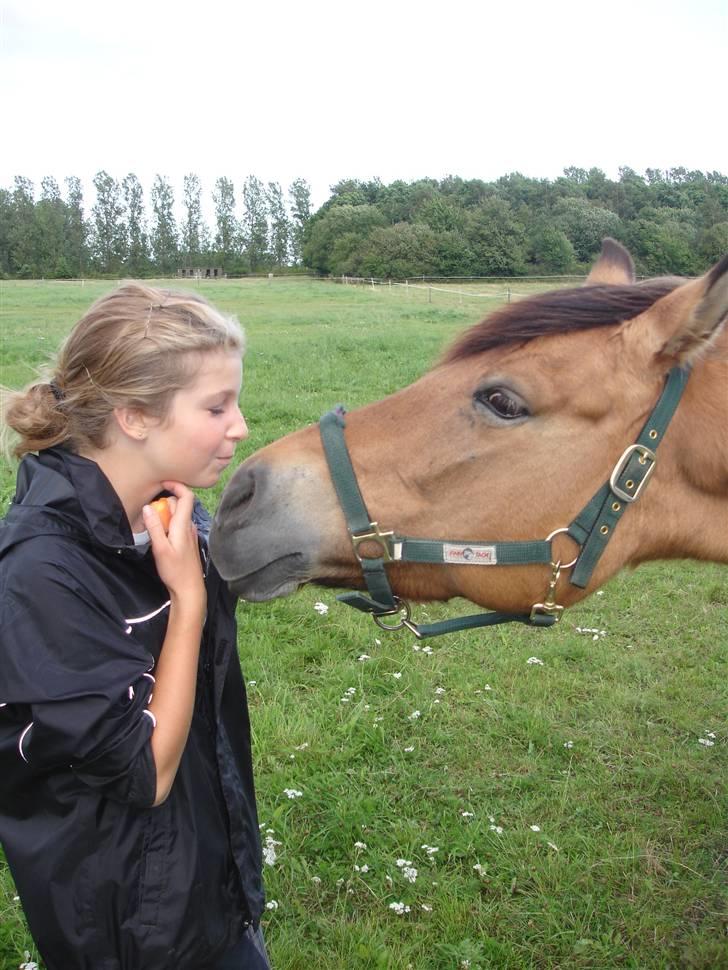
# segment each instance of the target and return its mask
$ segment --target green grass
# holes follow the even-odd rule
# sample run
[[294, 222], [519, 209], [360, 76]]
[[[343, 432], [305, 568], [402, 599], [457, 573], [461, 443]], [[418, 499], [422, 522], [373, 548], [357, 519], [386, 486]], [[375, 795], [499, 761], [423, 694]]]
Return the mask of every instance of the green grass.
[[[569, 611], [558, 628], [544, 632], [513, 626], [433, 640], [428, 653], [407, 634], [384, 635], [366, 618], [335, 603], [334, 592], [306, 589], [290, 599], [239, 609], [239, 647], [249, 691], [261, 822], [276, 845], [277, 859], [265, 872], [268, 898], [277, 902], [263, 923], [276, 970], [326, 970], [499, 968], [728, 968], [728, 653], [726, 649], [727, 573], [724, 567], [675, 562], [624, 573], [593, 598]], [[427, 368], [450, 338], [505, 297], [504, 287], [480, 299], [440, 293], [335, 286], [313, 281], [219, 281], [200, 288], [216, 303], [239, 316], [249, 334], [243, 407], [252, 432], [240, 456], [321, 415], [338, 400], [354, 406], [402, 386]], [[18, 386], [29, 379], [91, 299], [109, 288], [109, 283], [1, 283], [0, 292], [1, 383]], [[0, 968], [17, 968], [31, 944], [7, 869], [0, 879]], [[434, 620], [468, 608], [457, 603], [419, 608]], [[3, 499], [12, 495], [12, 471], [5, 467], [0, 483]], [[418, 870], [415, 882], [406, 881], [400, 859]], [[395, 901], [411, 907], [400, 916], [388, 907]], [[313, 609], [317, 601], [330, 606], [325, 616]]]

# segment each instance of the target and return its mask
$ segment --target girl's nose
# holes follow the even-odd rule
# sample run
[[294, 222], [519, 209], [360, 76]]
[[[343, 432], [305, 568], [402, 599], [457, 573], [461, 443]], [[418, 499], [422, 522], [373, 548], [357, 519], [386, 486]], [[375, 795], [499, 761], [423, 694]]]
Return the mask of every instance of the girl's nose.
[[237, 408], [237, 416], [228, 432], [228, 437], [229, 437], [235, 440], [242, 440], [248, 437], [249, 431], [244, 417], [241, 411]]

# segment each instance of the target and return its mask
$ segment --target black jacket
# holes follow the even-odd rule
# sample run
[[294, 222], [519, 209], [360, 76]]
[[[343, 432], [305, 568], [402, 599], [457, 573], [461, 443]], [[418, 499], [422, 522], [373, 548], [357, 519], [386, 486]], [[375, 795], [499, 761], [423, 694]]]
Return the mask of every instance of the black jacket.
[[[151, 552], [135, 549], [128, 520], [112, 487], [96, 464], [57, 447], [25, 458], [20, 466], [16, 497], [0, 527], [0, 836], [32, 933], [49, 970], [205, 970], [239, 939], [247, 922], [258, 922], [263, 906], [260, 844], [253, 786], [246, 696], [236, 650], [235, 601], [206, 557], [208, 606], [190, 735], [169, 798], [154, 809], [156, 774], [149, 741], [154, 726], [148, 705], [167, 622], [168, 594], [157, 574]], [[197, 529], [204, 533], [207, 515], [196, 506]]]

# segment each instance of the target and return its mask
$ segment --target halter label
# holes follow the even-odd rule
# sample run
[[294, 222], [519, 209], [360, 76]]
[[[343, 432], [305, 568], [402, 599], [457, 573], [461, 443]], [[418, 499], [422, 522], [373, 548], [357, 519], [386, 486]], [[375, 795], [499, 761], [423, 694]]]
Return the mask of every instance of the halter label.
[[448, 563], [486, 565], [497, 565], [496, 547], [491, 545], [455, 544], [443, 543], [443, 561]]

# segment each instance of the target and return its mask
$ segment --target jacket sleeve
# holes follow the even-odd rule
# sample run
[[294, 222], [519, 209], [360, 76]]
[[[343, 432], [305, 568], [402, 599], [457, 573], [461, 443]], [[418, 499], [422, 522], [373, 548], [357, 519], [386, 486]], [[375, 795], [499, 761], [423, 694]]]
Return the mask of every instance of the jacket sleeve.
[[143, 807], [153, 805], [156, 787], [156, 771], [149, 741], [154, 727], [153, 718], [147, 708], [153, 688], [153, 657], [135, 641], [120, 609], [111, 602], [107, 591], [86, 572], [81, 582], [71, 563], [65, 567], [44, 560], [34, 564], [33, 577], [11, 574], [2, 595], [0, 698], [10, 710], [27, 712], [18, 725], [17, 754], [33, 775], [63, 767], [70, 768], [81, 782], [116, 800]]

